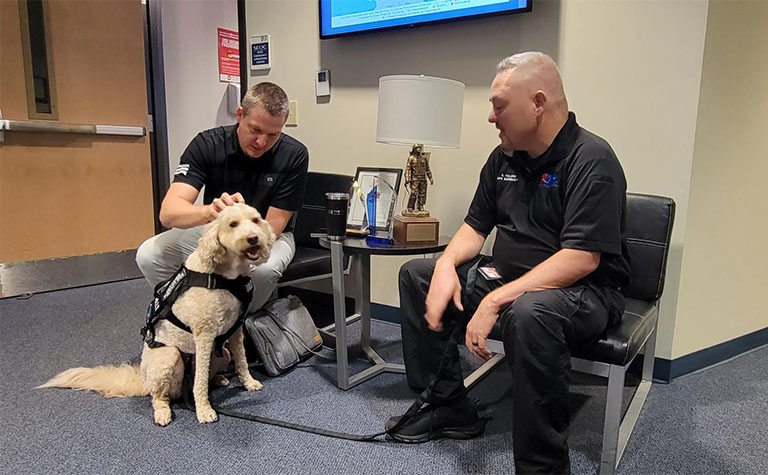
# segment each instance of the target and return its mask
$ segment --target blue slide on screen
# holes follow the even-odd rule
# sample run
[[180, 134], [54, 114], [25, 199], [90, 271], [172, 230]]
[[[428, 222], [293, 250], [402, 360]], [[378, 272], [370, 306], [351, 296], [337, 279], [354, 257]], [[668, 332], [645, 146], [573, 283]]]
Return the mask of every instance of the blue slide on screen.
[[321, 37], [327, 37], [350, 33], [372, 30], [473, 16], [507, 12], [530, 11], [531, 0], [320, 0]]

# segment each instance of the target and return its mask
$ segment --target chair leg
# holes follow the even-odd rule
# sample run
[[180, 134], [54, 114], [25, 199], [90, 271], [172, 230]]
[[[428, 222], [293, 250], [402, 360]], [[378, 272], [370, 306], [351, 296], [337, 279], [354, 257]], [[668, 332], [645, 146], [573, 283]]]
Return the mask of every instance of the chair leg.
[[618, 461], [619, 430], [621, 423], [621, 414], [625, 376], [626, 367], [614, 365], [610, 365], [608, 379], [608, 386], [603, 437], [600, 471], [600, 475], [614, 474]]
[[651, 382], [653, 380], [653, 376], [655, 360], [655, 350], [658, 331], [659, 304], [657, 302], [655, 311], [656, 313], [656, 321], [653, 330], [645, 344], [643, 351], [644, 353], [644, 357], [642, 373], [642, 380]]
[[633, 431], [652, 385], [654, 360], [655, 353], [656, 329], [655, 327], [645, 344], [643, 361], [642, 378], [636, 390], [622, 419], [619, 435], [619, 441], [616, 463], [618, 466], [629, 439]]
[[649, 393], [652, 383], [657, 328], [655, 327], [645, 343], [643, 361], [642, 378], [630, 402], [626, 412], [622, 418], [621, 413], [625, 375], [628, 366], [619, 366], [611, 365], [609, 369], [608, 395], [607, 400], [600, 474], [613, 474], [619, 463]]
[[464, 385], [467, 390], [476, 384], [489, 373], [494, 368], [504, 360], [505, 355], [497, 352], [494, 356], [470, 374], [464, 379]]

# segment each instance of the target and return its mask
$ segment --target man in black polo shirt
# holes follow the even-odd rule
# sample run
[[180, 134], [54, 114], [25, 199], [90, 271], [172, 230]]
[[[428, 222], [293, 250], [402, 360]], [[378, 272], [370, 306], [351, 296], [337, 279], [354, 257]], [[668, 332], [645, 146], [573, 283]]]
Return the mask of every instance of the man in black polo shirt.
[[[302, 202], [306, 183], [309, 159], [307, 147], [282, 132], [288, 113], [288, 99], [283, 89], [273, 83], [263, 82], [252, 87], [245, 96], [237, 113], [237, 124], [203, 131], [194, 138], [182, 155], [173, 180], [161, 205], [160, 220], [170, 230], [148, 239], [138, 248], [136, 261], [141, 271], [152, 286], [171, 277], [197, 246], [205, 224], [214, 220], [224, 208], [238, 202], [243, 202], [255, 207], [270, 224], [277, 237], [268, 262], [250, 269], [255, 288], [250, 310], [257, 310], [269, 298], [284, 270], [290, 263], [295, 252], [295, 245], [289, 221]], [[203, 205], [195, 205], [200, 191], [205, 186]]]
[[[626, 182], [621, 166], [608, 143], [577, 125], [574, 114], [569, 112], [559, 72], [552, 59], [541, 53], [521, 53], [500, 61], [491, 89], [492, 111], [488, 120], [498, 128], [501, 144], [489, 155], [465, 221], [439, 260], [423, 259], [408, 262], [400, 270], [400, 297], [404, 356], [409, 386], [422, 390], [431, 384], [444, 356], [444, 370], [434, 387], [431, 403], [392, 437], [405, 442], [420, 442], [441, 437], [470, 438], [483, 434], [484, 424], [464, 389], [457, 344], [448, 337], [458, 324], [461, 338], [473, 354], [485, 360], [491, 356], [485, 340], [498, 320], [513, 378], [513, 447], [517, 473], [566, 473], [570, 469], [567, 439], [570, 419], [568, 404], [570, 349], [595, 341], [607, 326], [621, 317], [624, 303], [619, 290], [629, 276], [623, 236]], [[495, 227], [497, 234], [491, 258], [478, 255], [486, 238]], [[386, 425], [391, 428], [399, 418], [392, 418]]]

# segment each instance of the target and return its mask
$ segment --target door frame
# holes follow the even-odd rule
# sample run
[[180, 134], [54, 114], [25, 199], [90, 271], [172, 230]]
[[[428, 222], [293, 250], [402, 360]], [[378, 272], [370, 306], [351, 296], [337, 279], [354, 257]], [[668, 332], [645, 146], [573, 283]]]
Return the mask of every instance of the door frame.
[[169, 167], [168, 133], [162, 34], [162, 17], [160, 0], [145, 0], [144, 19], [145, 60], [148, 98], [148, 108], [151, 119], [149, 123], [149, 135], [151, 155], [155, 231], [156, 235], [166, 229], [159, 221], [160, 206], [165, 193], [170, 186]]

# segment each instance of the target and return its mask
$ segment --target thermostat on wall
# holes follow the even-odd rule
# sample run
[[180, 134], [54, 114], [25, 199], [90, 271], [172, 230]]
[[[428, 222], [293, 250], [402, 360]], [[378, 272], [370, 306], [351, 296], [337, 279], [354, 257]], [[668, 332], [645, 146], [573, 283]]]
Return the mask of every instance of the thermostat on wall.
[[257, 70], [271, 69], [271, 60], [270, 56], [271, 52], [270, 45], [270, 39], [269, 35], [255, 35], [250, 37], [250, 68], [252, 71]]
[[325, 69], [326, 70], [320, 70], [316, 72], [315, 82], [316, 90], [316, 97], [330, 96], [330, 77], [329, 70]]

